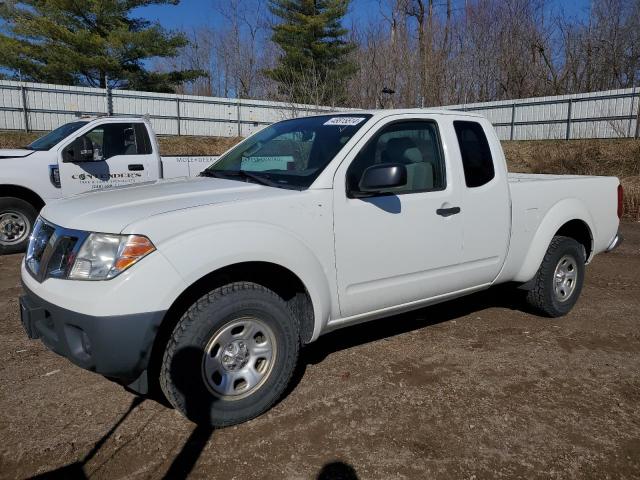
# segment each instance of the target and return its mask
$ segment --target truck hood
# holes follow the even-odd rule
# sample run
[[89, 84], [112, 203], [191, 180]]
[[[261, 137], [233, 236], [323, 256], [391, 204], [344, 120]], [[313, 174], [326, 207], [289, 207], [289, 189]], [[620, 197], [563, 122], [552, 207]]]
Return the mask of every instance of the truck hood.
[[0, 149], [0, 159], [7, 158], [19, 158], [26, 157], [34, 153], [34, 150], [22, 149]]
[[80, 230], [110, 233], [119, 233], [129, 224], [148, 217], [177, 210], [270, 196], [294, 192], [239, 181], [209, 178], [181, 178], [183, 179], [161, 180], [152, 184], [130, 186], [103, 191], [78, 195], [49, 203], [42, 211], [41, 215], [50, 222], [63, 227]]

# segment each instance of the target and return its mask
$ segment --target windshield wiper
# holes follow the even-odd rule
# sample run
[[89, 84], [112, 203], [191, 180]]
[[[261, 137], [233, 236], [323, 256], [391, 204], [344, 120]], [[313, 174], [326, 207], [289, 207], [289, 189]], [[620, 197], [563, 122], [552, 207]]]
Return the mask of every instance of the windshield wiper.
[[199, 174], [202, 176], [218, 178], [238, 177], [255, 182], [262, 185], [280, 188], [288, 188], [282, 184], [269, 179], [264, 176], [255, 174], [244, 170], [221, 171], [215, 170], [205, 170]]
[[283, 185], [277, 182], [270, 179], [268, 173], [264, 176], [256, 174], [242, 170], [238, 170], [238, 174], [242, 175], [244, 178], [253, 180], [261, 184], [266, 186], [270, 186], [282, 189]]

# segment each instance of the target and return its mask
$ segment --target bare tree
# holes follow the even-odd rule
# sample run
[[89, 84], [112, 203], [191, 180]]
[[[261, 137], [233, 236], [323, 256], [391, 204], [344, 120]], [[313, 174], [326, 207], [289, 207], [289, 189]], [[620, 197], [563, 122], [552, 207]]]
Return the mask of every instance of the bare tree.
[[[377, 0], [377, 14], [366, 21], [351, 16], [350, 40], [359, 46], [350, 59], [357, 65], [357, 72], [349, 81], [348, 98], [334, 99], [335, 105], [374, 108], [432, 106], [631, 87], [640, 85], [640, 0], [604, 0], [594, 2], [585, 16], [570, 17], [549, 0], [469, 0], [454, 2], [450, 0]], [[183, 87], [185, 93], [290, 100], [286, 87], [279, 89], [263, 72], [275, 64], [279, 50], [270, 39], [270, 19], [265, 0], [212, 0], [212, 4], [224, 22], [197, 28], [189, 33], [191, 44], [172, 60], [171, 68], [202, 69], [210, 72], [210, 76]], [[323, 82], [312, 67], [305, 74], [310, 102], [320, 103], [319, 98], [331, 98], [331, 82]], [[396, 92], [390, 95], [382, 94], [383, 89]]]

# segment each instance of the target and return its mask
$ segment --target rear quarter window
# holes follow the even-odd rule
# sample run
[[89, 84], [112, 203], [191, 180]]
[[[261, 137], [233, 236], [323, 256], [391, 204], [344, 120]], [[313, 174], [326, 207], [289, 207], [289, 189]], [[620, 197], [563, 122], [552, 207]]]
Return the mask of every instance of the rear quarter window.
[[152, 154], [152, 149], [151, 142], [145, 125], [141, 123], [134, 124], [138, 150], [137, 154]]
[[467, 121], [454, 121], [454, 126], [460, 150], [465, 177], [466, 186], [470, 188], [480, 187], [491, 181], [495, 176], [494, 163], [491, 154], [490, 147], [483, 128], [480, 123]]

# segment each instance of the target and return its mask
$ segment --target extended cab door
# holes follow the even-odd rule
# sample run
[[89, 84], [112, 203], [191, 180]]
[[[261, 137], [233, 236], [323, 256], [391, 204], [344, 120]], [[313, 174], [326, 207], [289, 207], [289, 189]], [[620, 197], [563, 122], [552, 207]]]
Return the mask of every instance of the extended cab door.
[[[437, 122], [431, 118], [418, 115], [392, 117], [365, 135], [356, 151], [349, 154], [336, 172], [334, 183], [334, 224], [337, 280], [341, 314], [343, 318], [403, 304], [419, 301], [461, 289], [460, 270], [463, 231], [460, 212], [461, 190], [448, 155], [443, 147], [442, 131]], [[407, 184], [369, 197], [358, 197], [358, 186], [364, 172], [369, 167], [387, 163], [402, 163], [407, 171]], [[450, 131], [445, 142], [456, 141]]]
[[98, 190], [151, 180], [150, 173], [157, 170], [157, 163], [145, 124], [141, 122], [104, 121], [93, 126], [65, 144], [59, 151], [60, 182], [63, 196], [94, 190]]
[[460, 154], [455, 156], [461, 161], [455, 168], [464, 173], [461, 201], [461, 216], [463, 223], [463, 248], [460, 260], [462, 264], [461, 277], [467, 282], [480, 285], [493, 282], [499, 273], [508, 251], [511, 228], [511, 209], [509, 188], [505, 161], [500, 143], [491, 124], [486, 120], [473, 117], [466, 118], [452, 121], [457, 141], [452, 144], [452, 150], [458, 149]]

